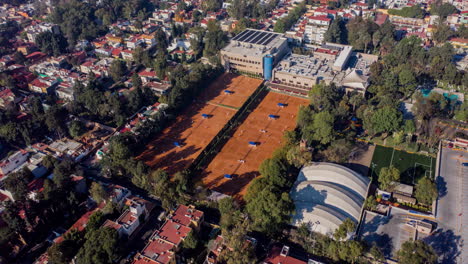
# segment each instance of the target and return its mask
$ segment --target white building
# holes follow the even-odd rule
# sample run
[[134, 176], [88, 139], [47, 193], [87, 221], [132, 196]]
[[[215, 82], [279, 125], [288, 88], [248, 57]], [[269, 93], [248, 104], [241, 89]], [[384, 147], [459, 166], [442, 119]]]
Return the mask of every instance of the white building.
[[295, 204], [296, 212], [293, 216], [293, 225], [298, 226], [304, 223], [309, 225], [309, 227], [312, 231], [327, 235], [332, 235], [347, 217], [356, 223], [360, 222], [364, 202], [367, 195], [370, 183], [369, 179], [350, 169], [340, 165], [329, 163], [319, 162], [303, 168], [300, 172], [290, 194]]
[[29, 157], [29, 153], [27, 151], [23, 150], [19, 150], [0, 163], [0, 171], [4, 176], [15, 170], [20, 167], [27, 161]]

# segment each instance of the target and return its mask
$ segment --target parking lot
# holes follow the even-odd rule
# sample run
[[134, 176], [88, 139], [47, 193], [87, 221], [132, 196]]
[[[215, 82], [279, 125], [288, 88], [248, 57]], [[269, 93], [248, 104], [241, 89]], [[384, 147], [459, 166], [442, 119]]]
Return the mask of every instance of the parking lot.
[[374, 244], [379, 247], [387, 258], [395, 259], [395, 254], [401, 247], [402, 243], [415, 237], [415, 229], [405, 224], [408, 220], [408, 216], [406, 211], [398, 208], [392, 207], [388, 216], [381, 215], [376, 213], [366, 211], [363, 220], [362, 226], [360, 229], [359, 237], [371, 245]]
[[[443, 148], [441, 153], [440, 172], [436, 179], [439, 191], [439, 198], [437, 204], [436, 217], [439, 223], [439, 229], [437, 233], [443, 235], [443, 239], [428, 238], [427, 241], [435, 248], [437, 252], [443, 259], [443, 263], [468, 263], [468, 250], [463, 247], [463, 241], [468, 241], [468, 203], [466, 202], [468, 191], [468, 167], [461, 164], [468, 162], [468, 153], [462, 151]], [[445, 242], [451, 242], [450, 246]]]

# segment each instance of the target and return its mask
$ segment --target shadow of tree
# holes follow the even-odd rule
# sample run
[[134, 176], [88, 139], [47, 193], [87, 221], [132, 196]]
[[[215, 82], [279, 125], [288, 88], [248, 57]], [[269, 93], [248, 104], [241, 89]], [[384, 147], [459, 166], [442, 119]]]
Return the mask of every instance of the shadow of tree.
[[424, 239], [425, 242], [432, 246], [435, 251], [439, 257], [440, 263], [449, 264], [453, 264], [457, 263], [457, 259], [460, 254], [460, 247], [462, 242], [460, 236], [455, 235], [453, 231], [449, 229], [447, 230], [442, 229], [438, 229], [431, 235]]
[[393, 217], [392, 215], [388, 216], [378, 215], [374, 215], [371, 220], [363, 223], [360, 230], [360, 235], [359, 233], [360, 238], [366, 241], [371, 245], [375, 243], [375, 245], [381, 249], [383, 254], [387, 257], [391, 257], [392, 252], [394, 248], [393, 243], [393, 239], [387, 234], [382, 232], [378, 232], [379, 227], [388, 224]]
[[444, 197], [447, 193], [447, 184], [443, 177], [439, 176], [436, 179], [437, 188], [438, 190], [438, 194], [439, 198], [440, 198]]

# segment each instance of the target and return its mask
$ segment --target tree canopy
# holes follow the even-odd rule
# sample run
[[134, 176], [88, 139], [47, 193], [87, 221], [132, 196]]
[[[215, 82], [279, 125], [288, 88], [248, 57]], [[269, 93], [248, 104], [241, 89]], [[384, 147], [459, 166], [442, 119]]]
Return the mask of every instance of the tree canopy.
[[416, 189], [414, 195], [418, 202], [423, 204], [430, 205], [437, 198], [438, 192], [436, 184], [428, 178], [426, 177], [421, 177], [423, 178], [419, 179], [415, 187]]
[[400, 263], [428, 264], [437, 263], [438, 256], [434, 251], [432, 247], [424, 242], [425, 241], [419, 240], [414, 241], [410, 240], [403, 243], [400, 250], [397, 253], [397, 257]]
[[83, 264], [92, 263], [101, 264], [112, 263], [117, 260], [119, 250], [118, 234], [116, 230], [111, 228], [106, 227], [104, 228], [100, 228], [87, 233], [85, 237], [86, 241], [78, 252], [76, 256], [76, 260], [78, 264]]
[[379, 185], [380, 183], [380, 188], [387, 191], [391, 191], [392, 187], [392, 182], [398, 182], [400, 178], [400, 172], [396, 167], [392, 166], [388, 167], [385, 167], [381, 168], [378, 179]]
[[423, 10], [420, 5], [414, 5], [410, 7], [404, 7], [401, 9], [392, 9], [388, 10], [388, 13], [392, 15], [394, 15], [411, 18], [420, 18], [420, 19], [424, 18], [425, 14], [424, 8]]

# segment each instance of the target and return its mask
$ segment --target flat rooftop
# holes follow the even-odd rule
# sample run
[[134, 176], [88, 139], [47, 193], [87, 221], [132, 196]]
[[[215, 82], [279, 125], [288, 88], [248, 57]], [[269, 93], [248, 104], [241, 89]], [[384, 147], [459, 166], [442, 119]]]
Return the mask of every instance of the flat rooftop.
[[333, 79], [334, 75], [332, 68], [334, 62], [331, 60], [320, 58], [313, 55], [308, 55], [290, 54], [281, 61], [275, 69], [276, 72], [281, 73], [285, 73], [293, 75], [297, 75], [307, 77], [321, 76], [327, 79]]
[[240, 55], [257, 56], [263, 56], [269, 54], [274, 54], [279, 51], [279, 49], [287, 40], [283, 34], [272, 32], [263, 31], [261, 30], [247, 29], [234, 37], [231, 41], [222, 51], [226, 52], [235, 53]]

